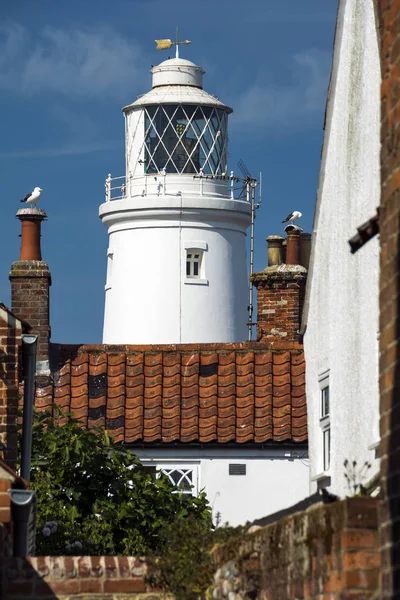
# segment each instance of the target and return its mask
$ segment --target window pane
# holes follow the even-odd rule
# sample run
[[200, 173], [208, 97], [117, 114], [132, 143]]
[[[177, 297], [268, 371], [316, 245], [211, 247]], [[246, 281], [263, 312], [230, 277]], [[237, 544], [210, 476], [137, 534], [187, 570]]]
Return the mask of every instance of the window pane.
[[190, 270], [191, 263], [192, 262], [188, 261], [186, 263], [186, 276], [190, 276], [191, 274], [191, 268]]
[[168, 173], [199, 173], [201, 168], [204, 174], [221, 174], [225, 168], [226, 163], [227, 135], [227, 116], [223, 110], [209, 107], [198, 107], [186, 105], [161, 105], [145, 107], [145, 173], [160, 172], [163, 168]]
[[327, 387], [321, 390], [321, 417], [325, 417], [329, 415], [330, 414], [329, 395], [329, 387]]
[[323, 431], [323, 445], [324, 471], [328, 470], [330, 466], [330, 428]]
[[194, 262], [193, 265], [194, 272], [194, 276], [198, 276], [199, 274], [199, 264], [198, 262]]
[[192, 494], [191, 490], [193, 481], [193, 471], [190, 469], [162, 469], [162, 471], [178, 489], [184, 493]]

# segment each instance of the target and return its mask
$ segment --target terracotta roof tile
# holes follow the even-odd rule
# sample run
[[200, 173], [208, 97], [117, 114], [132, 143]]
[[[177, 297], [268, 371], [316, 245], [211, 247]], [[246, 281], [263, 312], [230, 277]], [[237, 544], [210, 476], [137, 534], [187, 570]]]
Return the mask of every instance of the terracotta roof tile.
[[247, 442], [264, 443], [272, 441], [306, 442], [307, 438], [307, 415], [305, 393], [305, 361], [301, 349], [274, 351], [260, 344], [219, 344], [145, 347], [63, 346], [60, 351], [60, 363], [51, 383], [37, 385], [35, 405], [41, 410], [51, 410], [54, 401], [66, 412], [71, 412], [87, 427], [106, 427], [117, 442], [136, 443], [188, 443], [193, 442], [210, 443]]

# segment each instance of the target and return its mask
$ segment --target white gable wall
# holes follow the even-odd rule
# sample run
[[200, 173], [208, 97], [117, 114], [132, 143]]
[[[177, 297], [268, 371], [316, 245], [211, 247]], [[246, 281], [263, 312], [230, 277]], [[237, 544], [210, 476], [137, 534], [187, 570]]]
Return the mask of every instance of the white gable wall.
[[371, 448], [379, 439], [378, 350], [378, 315], [379, 244], [377, 236], [352, 256], [348, 241], [357, 231], [357, 227], [374, 215], [380, 201], [380, 178], [379, 163], [380, 141], [380, 63], [373, 0], [340, 0], [330, 92], [327, 108], [326, 126], [314, 229], [312, 259], [307, 294], [305, 346], [311, 491], [316, 489], [315, 477], [323, 471], [323, 445], [320, 421], [321, 393], [319, 378], [323, 372], [329, 371], [331, 438], [330, 485], [329, 490], [342, 496], [351, 494], [345, 476], [344, 460], [355, 461], [357, 473], [367, 460], [373, 464], [366, 477], [356, 473], [356, 483], [364, 483], [376, 473], [379, 465]]

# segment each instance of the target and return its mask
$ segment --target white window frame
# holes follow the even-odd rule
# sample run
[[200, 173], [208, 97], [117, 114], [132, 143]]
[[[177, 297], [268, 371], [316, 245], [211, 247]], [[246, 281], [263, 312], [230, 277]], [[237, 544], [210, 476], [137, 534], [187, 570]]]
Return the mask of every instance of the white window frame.
[[[204, 285], [208, 285], [208, 280], [205, 276], [206, 268], [206, 254], [208, 250], [208, 244], [205, 242], [193, 240], [194, 241], [185, 241], [183, 244], [183, 256], [184, 282], [185, 284]], [[198, 259], [199, 268], [198, 275], [190, 274], [192, 275], [187, 275], [187, 269], [188, 255], [193, 255], [195, 254], [199, 254], [199, 261]], [[192, 257], [191, 263], [193, 266], [194, 260]]]
[[106, 291], [112, 288], [112, 284], [113, 261], [114, 256], [114, 252], [112, 248], [108, 248], [107, 253], [107, 271], [105, 289]]
[[[331, 417], [330, 396], [329, 375], [329, 371], [326, 371], [318, 377], [320, 394], [319, 395], [319, 413], [320, 415], [319, 422], [321, 430], [322, 440], [322, 469], [324, 473], [328, 473], [330, 471], [331, 459]], [[326, 395], [328, 395], [328, 409], [326, 409]]]
[[197, 462], [184, 461], [186, 462], [175, 462], [158, 460], [144, 459], [140, 459], [144, 467], [155, 467], [158, 474], [163, 473], [170, 479], [171, 483], [175, 482], [170, 478], [171, 471], [178, 471], [182, 472], [182, 479], [184, 479], [184, 473], [188, 471], [192, 472], [192, 489], [183, 489], [181, 490], [183, 494], [189, 494], [195, 497], [198, 496], [200, 489], [200, 464]]
[[[330, 397], [329, 400], [329, 409], [327, 413], [323, 405], [324, 396], [323, 391], [330, 388], [329, 383], [329, 370], [327, 370], [318, 375], [318, 382], [319, 386], [318, 395], [318, 409], [320, 433], [319, 434], [320, 443], [316, 444], [319, 451], [319, 456], [317, 459], [318, 470], [317, 474], [311, 476], [311, 481], [317, 484], [318, 489], [326, 488], [331, 485], [330, 467], [331, 463], [331, 414]], [[328, 465], [326, 460], [327, 454], [327, 443], [328, 442], [329, 448]]]

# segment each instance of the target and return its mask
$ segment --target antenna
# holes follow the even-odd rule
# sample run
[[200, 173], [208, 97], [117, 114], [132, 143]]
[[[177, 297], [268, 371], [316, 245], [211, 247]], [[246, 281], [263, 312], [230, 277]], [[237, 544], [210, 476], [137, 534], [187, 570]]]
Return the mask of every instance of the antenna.
[[[242, 158], [238, 162], [238, 166], [244, 177], [244, 184], [241, 192], [239, 196], [239, 199], [243, 198], [244, 192], [246, 192], [246, 200], [251, 203], [251, 217], [250, 238], [249, 275], [252, 275], [254, 267], [254, 253], [255, 231], [255, 211], [256, 207], [255, 198], [255, 188], [257, 184], [257, 180], [252, 177], [250, 172]], [[248, 309], [249, 313], [248, 322], [248, 341], [251, 341], [252, 337], [253, 318], [253, 284], [250, 279], [249, 284], [249, 304]], [[257, 206], [258, 209], [259, 204]]]
[[255, 180], [248, 179], [246, 185], [246, 194], [251, 204], [251, 216], [250, 239], [249, 275], [249, 305], [248, 309], [249, 313], [248, 322], [248, 341], [251, 341], [252, 337], [253, 315], [253, 284], [250, 278], [254, 269], [254, 252], [255, 230], [255, 190], [256, 184]]
[[251, 179], [252, 177], [249, 170], [248, 169], [243, 160], [244, 159], [240, 159], [238, 162], [238, 166], [242, 173], [244, 178], [248, 178]]

